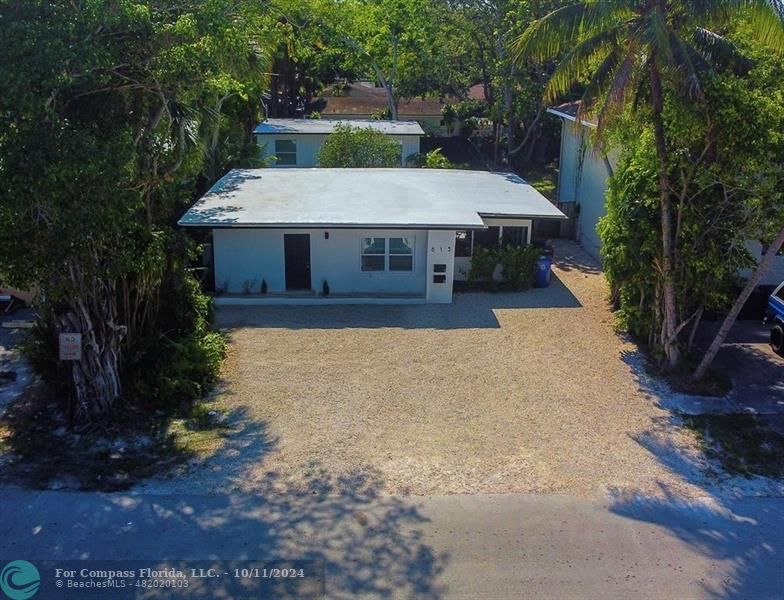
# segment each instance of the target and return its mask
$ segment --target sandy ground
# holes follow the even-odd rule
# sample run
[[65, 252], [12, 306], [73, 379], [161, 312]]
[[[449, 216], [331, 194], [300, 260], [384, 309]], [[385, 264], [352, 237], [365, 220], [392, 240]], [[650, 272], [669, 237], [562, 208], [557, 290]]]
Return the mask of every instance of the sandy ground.
[[657, 391], [649, 389], [640, 373], [641, 359], [635, 347], [614, 332], [604, 279], [588, 256], [574, 244], [559, 245], [552, 287], [513, 294], [459, 294], [452, 305], [396, 306], [248, 307], [220, 309], [218, 323], [229, 329], [232, 340], [224, 390], [215, 402], [230, 411], [238, 429], [222, 452], [190, 478], [178, 480], [190, 490], [251, 489], [270, 484], [312, 486], [325, 474], [353, 481], [366, 476], [382, 482], [378, 489], [387, 494], [567, 493], [585, 497], [620, 493], [702, 495], [707, 482], [693, 436], [674, 426], [669, 412], [658, 406]]

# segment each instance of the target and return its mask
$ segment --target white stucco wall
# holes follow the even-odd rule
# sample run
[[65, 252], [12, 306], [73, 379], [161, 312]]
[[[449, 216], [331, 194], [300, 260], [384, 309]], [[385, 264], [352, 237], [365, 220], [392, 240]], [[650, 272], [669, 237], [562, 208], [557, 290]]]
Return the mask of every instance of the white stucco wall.
[[[760, 281], [760, 285], [777, 285], [784, 281], [784, 256], [778, 254], [774, 259], [773, 265]], [[758, 241], [751, 241], [746, 242], [746, 246], [757, 261], [761, 260], [763, 251], [763, 245]], [[748, 277], [751, 275], [751, 270], [746, 270], [741, 272], [741, 276]]]
[[[322, 145], [329, 134], [256, 134], [257, 143], [262, 149], [262, 158], [267, 159], [275, 154], [275, 140], [295, 140], [297, 147], [297, 165], [277, 165], [274, 160], [269, 160], [268, 166], [277, 168], [296, 167], [318, 167], [317, 155]], [[389, 138], [401, 144], [403, 165], [408, 157], [420, 152], [420, 137], [415, 135], [388, 135]]]
[[[585, 126], [576, 126], [573, 122], [563, 119], [561, 146], [561, 154], [559, 163], [558, 198], [560, 202], [579, 202], [580, 212], [577, 222], [577, 239], [591, 255], [598, 259], [601, 244], [596, 229], [599, 219], [606, 214], [605, 199], [609, 174], [602, 156], [590, 146], [586, 150], [582, 165], [582, 173], [578, 176], [581, 135], [587, 135]], [[784, 256], [777, 256], [771, 269], [759, 284], [777, 285], [784, 280]], [[762, 245], [757, 241], [748, 241], [746, 246], [758, 261], [762, 255]], [[618, 152], [610, 152], [609, 158], [612, 168], [617, 168]], [[751, 271], [741, 271], [740, 275], [747, 278]]]
[[[426, 254], [426, 271], [427, 275], [426, 292], [426, 299], [428, 303], [451, 303], [454, 277], [454, 257], [455, 231], [433, 230], [428, 232]], [[436, 265], [441, 265], [437, 270]]]
[[558, 184], [557, 195], [559, 202], [575, 202], [576, 181], [581, 128], [568, 121], [563, 119], [560, 151]]
[[[558, 187], [557, 191], [559, 202], [575, 202], [579, 204], [579, 214], [576, 225], [576, 238], [594, 258], [600, 259], [600, 242], [596, 227], [600, 218], [606, 213], [605, 204], [605, 196], [609, 174], [602, 155], [589, 145], [585, 149], [581, 166], [580, 162], [581, 146], [584, 142], [582, 138], [588, 134], [585, 127], [563, 119]], [[609, 161], [613, 167], [617, 163], [617, 157], [611, 152]]]
[[[311, 287], [319, 292], [326, 278], [332, 294], [398, 294], [426, 296], [427, 247], [428, 232], [423, 230], [287, 229], [257, 229], [227, 228], [213, 230], [216, 288], [231, 293], [243, 293], [244, 282], [252, 282], [251, 291], [258, 294], [262, 279], [266, 280], [269, 292], [285, 292], [284, 233], [310, 233], [311, 265]], [[363, 272], [360, 267], [360, 238], [373, 237], [415, 237], [413, 272]], [[329, 239], [325, 239], [325, 232], [329, 232]]]
[[599, 219], [606, 214], [605, 196], [607, 189], [607, 181], [609, 174], [603, 159], [593, 148], [588, 147], [584, 155], [582, 175], [578, 181], [577, 200], [579, 204], [579, 214], [577, 220], [579, 235], [579, 241], [588, 252], [597, 259], [599, 258], [601, 242], [596, 229]]

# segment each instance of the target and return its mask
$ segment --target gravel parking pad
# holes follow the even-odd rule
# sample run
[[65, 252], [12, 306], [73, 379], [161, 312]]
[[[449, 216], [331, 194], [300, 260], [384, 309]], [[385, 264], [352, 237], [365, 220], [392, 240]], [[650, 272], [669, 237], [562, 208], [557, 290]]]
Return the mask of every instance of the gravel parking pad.
[[232, 342], [226, 369], [226, 391], [217, 401], [228, 409], [242, 409], [245, 418], [262, 427], [268, 440], [261, 450], [255, 445], [216, 460], [234, 462], [235, 486], [250, 487], [273, 474], [288, 485], [304, 482], [317, 467], [337, 476], [369, 472], [383, 480], [384, 493], [431, 494], [541, 492], [593, 495], [624, 488], [646, 493], [697, 494], [665, 453], [691, 454], [695, 446], [690, 434], [668, 427], [668, 414], [647, 397], [631, 367], [637, 349], [614, 332], [604, 279], [590, 259], [574, 244], [560, 243], [552, 287], [513, 294], [456, 294], [453, 305], [396, 306], [224, 307], [217, 312], [220, 326], [229, 328]]

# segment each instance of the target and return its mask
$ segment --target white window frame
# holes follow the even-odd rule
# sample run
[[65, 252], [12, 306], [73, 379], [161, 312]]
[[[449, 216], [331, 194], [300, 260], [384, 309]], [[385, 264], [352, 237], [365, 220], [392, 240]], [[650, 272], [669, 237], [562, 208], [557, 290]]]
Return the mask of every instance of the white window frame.
[[[298, 156], [297, 139], [281, 139], [279, 138], [274, 140], [274, 152], [276, 159], [276, 165], [286, 167], [296, 167], [298, 164]], [[282, 152], [278, 151], [278, 142], [290, 142], [295, 147], [293, 152], [288, 151]], [[280, 159], [281, 155], [289, 156], [293, 155], [294, 161], [293, 163], [281, 163]]]
[[[387, 238], [385, 237], [370, 235], [362, 235], [359, 240], [360, 249], [359, 262], [360, 271], [364, 273], [382, 273], [387, 271], [387, 264], [388, 242]], [[364, 252], [365, 246], [364, 239], [378, 239], [383, 240], [384, 249], [384, 253], [368, 253]], [[383, 269], [364, 269], [363, 259], [365, 256], [378, 257], [382, 257], [383, 261]]]
[[[362, 235], [359, 239], [359, 268], [362, 273], [385, 273], [395, 275], [406, 275], [413, 274], [416, 270], [416, 235], [393, 235], [387, 234], [383, 236], [371, 235]], [[392, 253], [390, 240], [394, 238], [409, 238], [411, 241], [411, 253]], [[369, 254], [364, 252], [364, 239], [382, 239], [384, 242], [384, 254]], [[402, 256], [411, 257], [411, 270], [390, 270], [390, 256]], [[383, 270], [367, 270], [363, 268], [363, 256], [384, 256], [384, 266]]]
[[[386, 249], [386, 261], [387, 271], [391, 273], [413, 273], [414, 269], [416, 240], [416, 236], [400, 235], [392, 235], [387, 238]], [[395, 238], [404, 239], [411, 239], [411, 245], [410, 243], [411, 253], [393, 253], [391, 247], [391, 239]], [[402, 256], [411, 258], [411, 269], [407, 270], [398, 269], [392, 270], [390, 265], [392, 256]]]

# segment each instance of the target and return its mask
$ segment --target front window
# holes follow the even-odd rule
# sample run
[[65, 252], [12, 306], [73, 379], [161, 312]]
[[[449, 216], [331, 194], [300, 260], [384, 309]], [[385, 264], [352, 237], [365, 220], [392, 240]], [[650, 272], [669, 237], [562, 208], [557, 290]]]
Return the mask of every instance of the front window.
[[385, 271], [386, 239], [377, 237], [362, 238], [361, 257], [361, 267], [362, 271]]
[[409, 272], [413, 271], [413, 257], [414, 237], [389, 238], [389, 271], [402, 271]]
[[415, 241], [415, 237], [393, 237], [389, 238], [373, 237], [367, 237], [361, 239], [361, 270], [371, 272], [375, 271], [408, 272], [413, 272], [413, 258]]
[[297, 162], [297, 157], [296, 140], [275, 140], [275, 155], [277, 159], [276, 164], [286, 166], [296, 166]]

